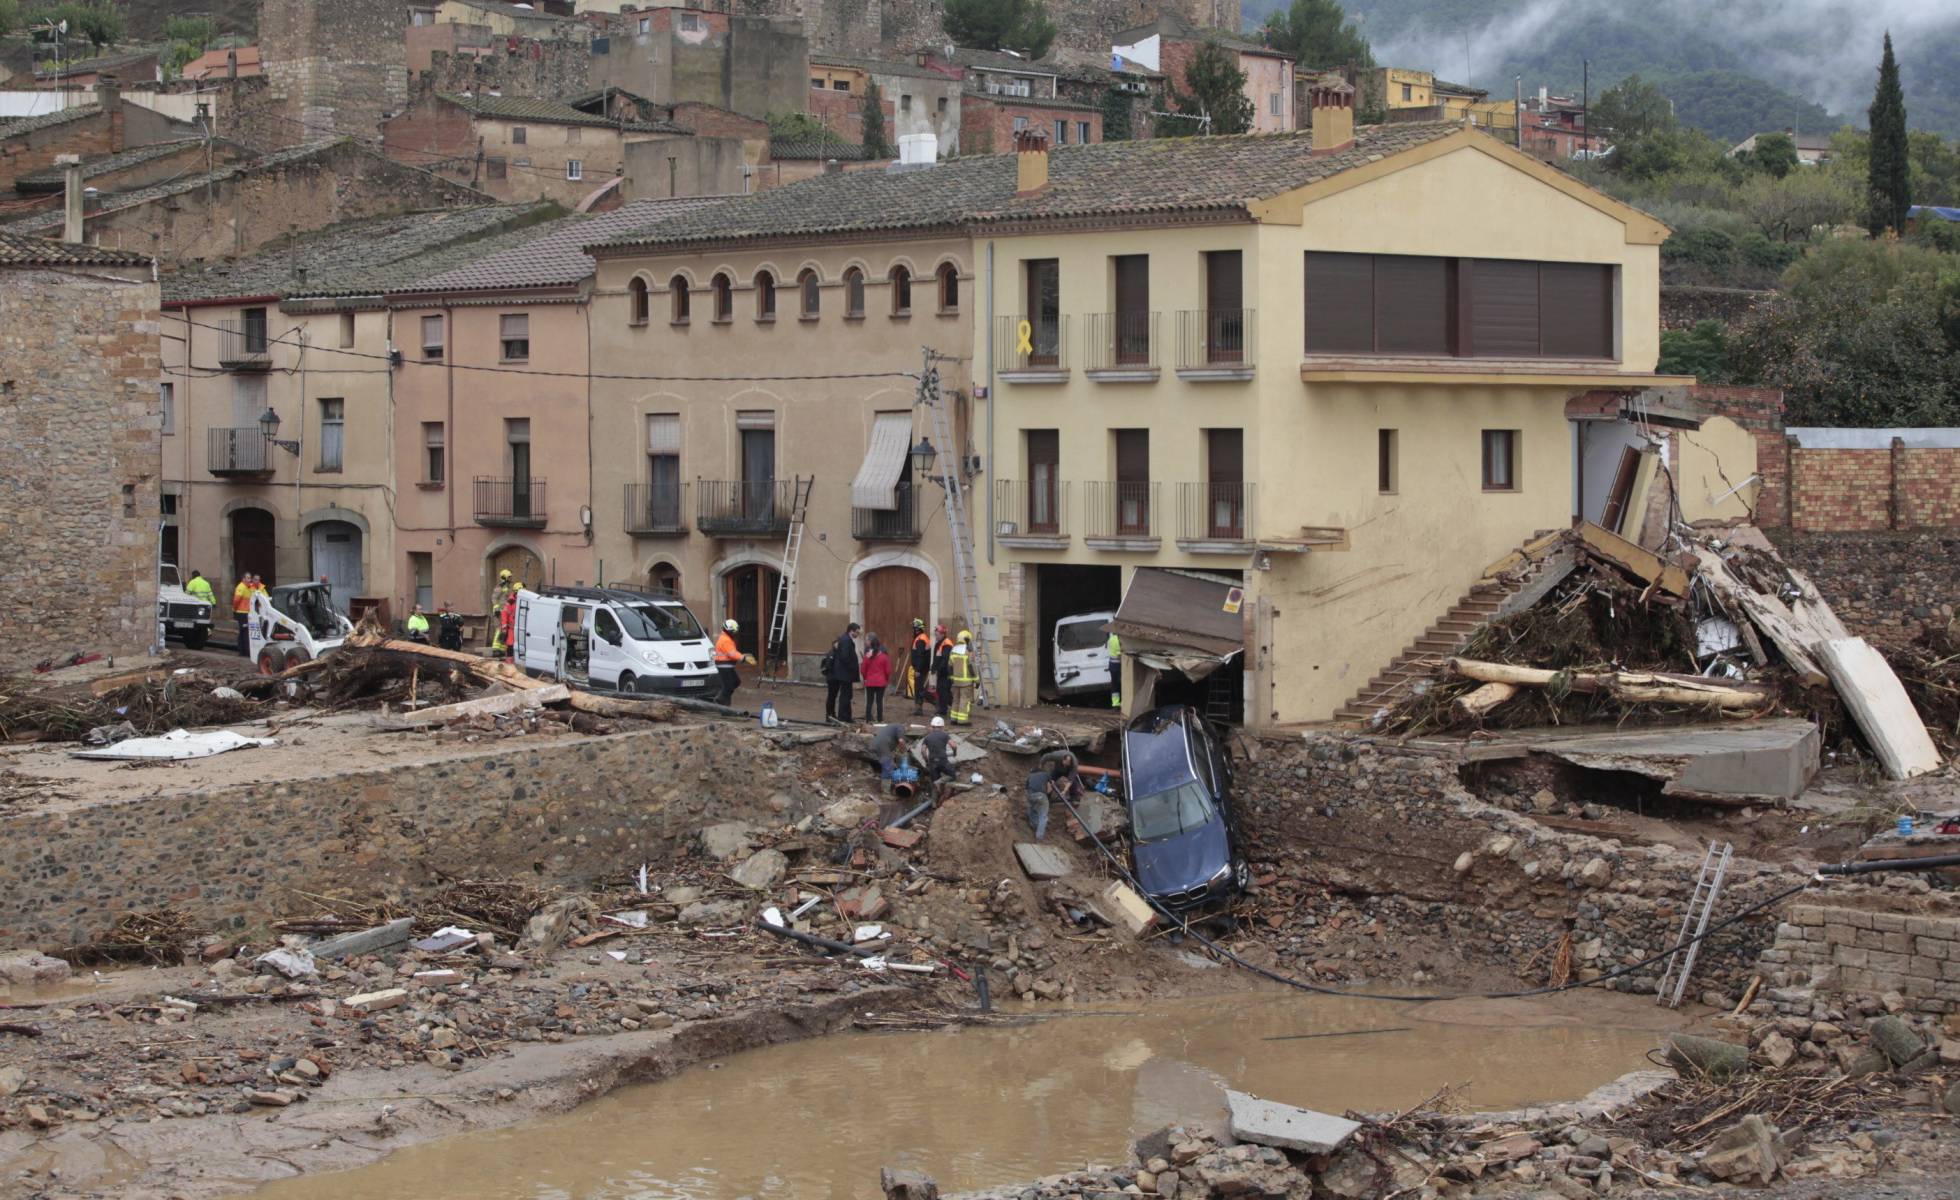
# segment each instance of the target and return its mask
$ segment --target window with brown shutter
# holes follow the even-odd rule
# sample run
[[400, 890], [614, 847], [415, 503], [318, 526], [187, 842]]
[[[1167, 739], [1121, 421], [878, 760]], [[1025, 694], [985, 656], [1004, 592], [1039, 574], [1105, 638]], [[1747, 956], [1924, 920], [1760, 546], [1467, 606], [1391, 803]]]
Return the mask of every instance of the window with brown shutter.
[[1482, 435], [1482, 486], [1485, 491], [1513, 491], [1518, 489], [1517, 459], [1518, 430], [1483, 430]]
[[1612, 318], [1612, 267], [1598, 264], [1546, 263], [1540, 265], [1542, 355], [1553, 358], [1588, 358], [1609, 359], [1613, 357]]
[[1538, 263], [1503, 260], [1479, 259], [1472, 264], [1470, 274], [1470, 323], [1472, 352], [1476, 357], [1534, 357], [1539, 354], [1540, 276]]
[[1306, 256], [1305, 316], [1307, 353], [1372, 353], [1374, 349], [1374, 255], [1310, 252]]
[[1379, 255], [1374, 258], [1375, 290], [1374, 295], [1375, 351], [1384, 354], [1434, 356], [1454, 354], [1454, 260], [1437, 257]]
[[1307, 354], [1374, 354], [1425, 357], [1611, 359], [1615, 358], [1614, 269], [1613, 265], [1311, 252], [1305, 256], [1305, 349]]

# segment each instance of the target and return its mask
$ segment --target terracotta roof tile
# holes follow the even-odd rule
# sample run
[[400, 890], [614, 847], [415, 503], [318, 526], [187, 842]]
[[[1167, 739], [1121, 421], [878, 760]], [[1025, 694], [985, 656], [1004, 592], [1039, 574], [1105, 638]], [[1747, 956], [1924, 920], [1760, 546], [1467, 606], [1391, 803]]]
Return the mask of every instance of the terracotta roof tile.
[[[497, 120], [612, 128], [620, 127], [620, 123], [603, 115], [583, 111], [561, 101], [535, 98], [479, 96], [441, 93], [440, 98], [460, 106], [473, 115]], [[626, 122], [623, 127], [626, 132], [660, 132], [683, 133], [687, 131], [665, 122]]]
[[634, 200], [607, 214], [573, 216], [480, 243], [464, 264], [452, 266], [446, 262], [425, 264], [429, 269], [395, 283], [392, 290], [403, 292], [441, 292], [503, 290], [574, 285], [594, 272], [594, 260], [583, 250], [586, 245], [612, 238], [643, 233], [681, 215], [725, 203], [724, 197]]
[[91, 117], [102, 113], [101, 104], [91, 103], [15, 120], [0, 126], [0, 139], [5, 139]]
[[93, 265], [140, 266], [153, 261], [147, 254], [75, 243], [66, 243], [45, 238], [0, 231], [0, 266], [48, 266]]

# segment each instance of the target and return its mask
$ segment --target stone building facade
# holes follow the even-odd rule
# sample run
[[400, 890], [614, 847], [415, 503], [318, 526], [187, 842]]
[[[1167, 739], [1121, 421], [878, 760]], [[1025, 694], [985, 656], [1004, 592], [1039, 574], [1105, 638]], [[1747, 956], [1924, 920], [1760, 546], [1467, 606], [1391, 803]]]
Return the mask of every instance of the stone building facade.
[[408, 8], [398, 0], [265, 0], [260, 19], [260, 43], [268, 95], [279, 104], [293, 142], [343, 135], [375, 139], [381, 120], [404, 109], [408, 98], [407, 50]]
[[0, 232], [0, 456], [8, 465], [0, 490], [0, 524], [10, 531], [0, 542], [0, 611], [7, 613], [7, 636], [0, 639], [0, 671], [24, 670], [36, 662], [81, 651], [128, 656], [144, 652], [156, 638], [161, 406], [159, 290], [150, 260], [140, 255]]

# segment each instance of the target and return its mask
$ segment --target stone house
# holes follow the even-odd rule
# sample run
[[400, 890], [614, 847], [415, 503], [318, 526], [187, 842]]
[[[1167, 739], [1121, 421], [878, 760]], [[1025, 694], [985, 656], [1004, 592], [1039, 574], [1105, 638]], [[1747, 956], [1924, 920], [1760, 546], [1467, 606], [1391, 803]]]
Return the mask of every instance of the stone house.
[[684, 7], [650, 7], [605, 18], [606, 35], [593, 41], [590, 81], [592, 87], [614, 86], [667, 103], [698, 102], [757, 118], [803, 110], [810, 44], [801, 21]]
[[1113, 38], [1112, 55], [1162, 73], [1172, 95], [1189, 89], [1184, 76], [1191, 59], [1208, 42], [1220, 44], [1234, 55], [1239, 70], [1246, 76], [1243, 93], [1253, 109], [1251, 133], [1285, 132], [1297, 128], [1292, 57], [1232, 31], [1195, 26], [1174, 12], [1168, 10], [1151, 23], [1123, 31]]
[[628, 121], [578, 109], [557, 100], [486, 95], [432, 94], [418, 98], [406, 111], [382, 123], [385, 153], [401, 162], [470, 182], [500, 200], [552, 200], [572, 207], [626, 169], [626, 145], [658, 136], [685, 136], [686, 131], [664, 122]]
[[8, 466], [0, 500], [0, 609], [8, 614], [7, 636], [0, 640], [0, 671], [23, 671], [40, 661], [81, 652], [143, 654], [158, 641], [159, 439], [164, 412], [159, 339], [159, 295], [154, 263], [142, 254], [0, 232], [0, 452]]
[[13, 188], [20, 177], [52, 168], [58, 155], [78, 155], [88, 160], [147, 146], [202, 136], [200, 129], [124, 100], [120, 88], [110, 83], [96, 87], [94, 103], [81, 104], [0, 125], [0, 189]]

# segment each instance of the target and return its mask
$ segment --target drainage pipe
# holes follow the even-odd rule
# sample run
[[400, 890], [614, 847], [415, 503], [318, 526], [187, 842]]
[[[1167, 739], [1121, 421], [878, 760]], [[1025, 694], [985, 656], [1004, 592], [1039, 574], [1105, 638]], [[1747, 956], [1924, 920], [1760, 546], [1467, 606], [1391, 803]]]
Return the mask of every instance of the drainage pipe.
[[1849, 862], [1820, 866], [1817, 873], [1828, 876], [1849, 875], [1891, 871], [1927, 870], [1939, 868], [1960, 866], [1960, 853], [1911, 859], [1895, 859]]

